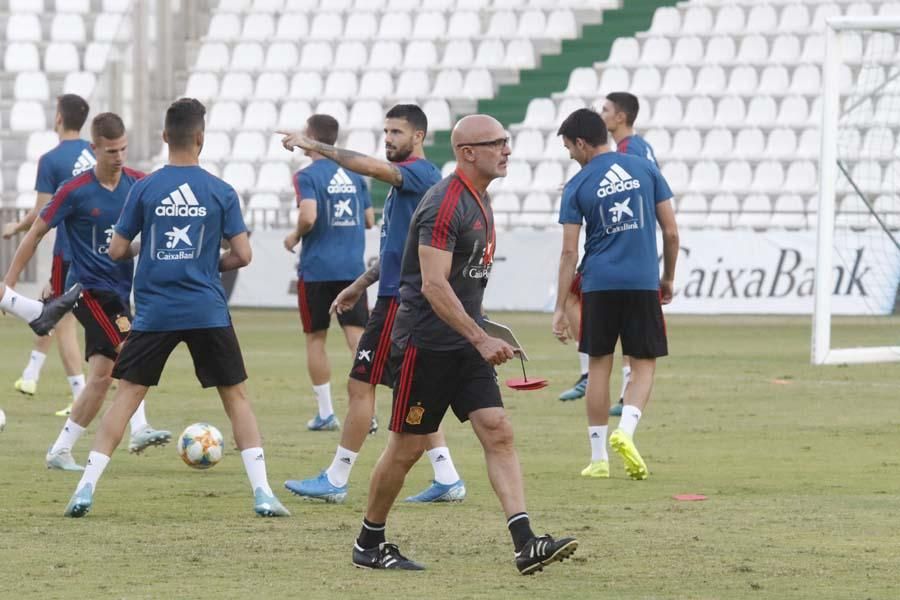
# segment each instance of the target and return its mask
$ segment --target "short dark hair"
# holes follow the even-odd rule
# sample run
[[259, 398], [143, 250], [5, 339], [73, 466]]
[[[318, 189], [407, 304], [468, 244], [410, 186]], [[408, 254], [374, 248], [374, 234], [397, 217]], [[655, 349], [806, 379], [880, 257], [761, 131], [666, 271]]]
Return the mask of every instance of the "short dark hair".
[[337, 141], [339, 130], [339, 123], [333, 116], [325, 114], [313, 114], [307, 119], [308, 135], [319, 142], [330, 145], [334, 145]]
[[581, 108], [573, 112], [566, 118], [558, 129], [557, 134], [574, 141], [579, 138], [584, 140], [589, 145], [596, 147], [606, 144], [608, 139], [608, 133], [604, 122], [601, 117], [596, 111], [586, 108]]
[[171, 104], [165, 114], [165, 131], [169, 147], [184, 148], [190, 146], [196, 132], [205, 130], [205, 118], [206, 110], [204, 105], [195, 98], [180, 98]]
[[427, 134], [428, 122], [427, 117], [423, 110], [418, 105], [412, 104], [397, 104], [390, 109], [386, 114], [386, 118], [393, 118], [404, 119], [412, 125], [415, 130], [420, 130]]
[[100, 138], [111, 140], [115, 140], [120, 138], [125, 135], [125, 127], [123, 121], [117, 114], [110, 112], [104, 112], [95, 116], [92, 122], [91, 129], [92, 139], [96, 141]]
[[83, 98], [75, 94], [63, 94], [57, 98], [57, 110], [62, 118], [62, 123], [65, 130], [74, 131], [80, 131], [87, 119], [89, 111], [89, 105]]
[[605, 97], [616, 106], [618, 111], [626, 113], [626, 123], [629, 127], [633, 126], [637, 117], [639, 110], [639, 102], [636, 96], [628, 92], [612, 92]]

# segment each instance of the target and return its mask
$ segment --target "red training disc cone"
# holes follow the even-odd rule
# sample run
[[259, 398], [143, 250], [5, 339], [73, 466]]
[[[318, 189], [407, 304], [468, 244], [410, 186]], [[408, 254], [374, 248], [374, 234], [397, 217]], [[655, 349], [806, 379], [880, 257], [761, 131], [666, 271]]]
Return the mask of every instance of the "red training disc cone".
[[519, 391], [531, 391], [541, 389], [548, 386], [548, 380], [543, 378], [532, 378], [528, 379], [520, 378], [506, 379], [506, 385], [512, 389]]

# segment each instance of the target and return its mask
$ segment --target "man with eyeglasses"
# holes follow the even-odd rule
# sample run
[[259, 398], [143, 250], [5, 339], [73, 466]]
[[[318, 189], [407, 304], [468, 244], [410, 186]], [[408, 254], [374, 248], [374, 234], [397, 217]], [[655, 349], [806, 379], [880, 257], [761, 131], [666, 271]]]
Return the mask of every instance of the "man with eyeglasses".
[[550, 536], [534, 536], [526, 510], [521, 470], [514, 444], [512, 428], [505, 414], [494, 367], [514, 357], [514, 349], [502, 340], [489, 336], [479, 325], [483, 297], [492, 266], [496, 237], [490, 200], [486, 190], [492, 180], [506, 175], [510, 152], [508, 136], [499, 122], [488, 115], [471, 115], [460, 120], [450, 135], [458, 168], [428, 191], [413, 215], [402, 261], [400, 285], [401, 304], [395, 320], [388, 366], [395, 382], [389, 442], [373, 471], [366, 514], [351, 557], [356, 567], [374, 569], [423, 570], [424, 566], [403, 556], [396, 545], [385, 541], [385, 522], [407, 474], [424, 450], [428, 434], [436, 432], [448, 407], [463, 422], [468, 419], [483, 446], [489, 477], [505, 513], [515, 549], [516, 565], [520, 573], [528, 575], [572, 555], [579, 543], [573, 538], [554, 539]]

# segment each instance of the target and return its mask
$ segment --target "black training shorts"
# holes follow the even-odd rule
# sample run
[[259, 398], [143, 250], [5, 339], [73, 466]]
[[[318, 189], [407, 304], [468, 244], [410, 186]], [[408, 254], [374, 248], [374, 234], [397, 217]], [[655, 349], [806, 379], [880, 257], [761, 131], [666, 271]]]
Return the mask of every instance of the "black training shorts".
[[[325, 281], [307, 282], [300, 278], [297, 284], [298, 306], [304, 333], [310, 333], [329, 329], [331, 320], [330, 309], [331, 305], [339, 293], [354, 282], [350, 281]], [[338, 315], [338, 321], [341, 327], [350, 326], [365, 327], [368, 319], [368, 308], [366, 295], [362, 294], [359, 300], [350, 311], [346, 311]]]
[[585, 292], [582, 297], [581, 336], [578, 350], [595, 358], [614, 353], [617, 339], [621, 339], [623, 355], [639, 358], [656, 358], [668, 355], [666, 329], [658, 291], [652, 290], [613, 290]]

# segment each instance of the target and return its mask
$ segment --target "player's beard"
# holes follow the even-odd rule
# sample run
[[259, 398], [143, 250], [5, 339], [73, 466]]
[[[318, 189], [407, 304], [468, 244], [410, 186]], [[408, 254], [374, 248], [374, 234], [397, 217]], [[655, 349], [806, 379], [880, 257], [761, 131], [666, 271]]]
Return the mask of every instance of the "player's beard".
[[386, 157], [391, 162], [404, 162], [412, 153], [414, 147], [410, 146], [405, 148], [392, 148], [386, 147]]

